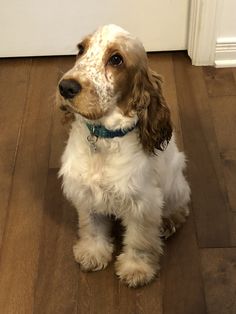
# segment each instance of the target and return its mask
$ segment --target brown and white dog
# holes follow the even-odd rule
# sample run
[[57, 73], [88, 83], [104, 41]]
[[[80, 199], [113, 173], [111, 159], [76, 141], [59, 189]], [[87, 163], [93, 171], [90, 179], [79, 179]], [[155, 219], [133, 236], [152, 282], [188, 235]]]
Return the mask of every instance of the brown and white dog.
[[113, 215], [121, 220], [125, 228], [123, 251], [117, 258], [115, 265], [117, 275], [131, 287], [145, 284], [153, 279], [159, 268], [159, 258], [162, 251], [161, 231], [163, 218], [172, 222], [172, 229], [179, 226], [188, 214], [188, 203], [190, 199], [190, 188], [183, 174], [185, 166], [185, 156], [176, 146], [170, 118], [170, 113], [162, 93], [160, 77], [149, 68], [146, 53], [140, 41], [121, 28], [115, 25], [107, 25], [100, 28], [93, 34], [87, 37], [78, 45], [79, 51], [74, 67], [65, 74], [59, 83], [58, 100], [63, 107], [74, 113], [75, 119], [72, 125], [68, 142], [63, 155], [60, 173], [63, 179], [63, 190], [66, 196], [75, 206], [79, 215], [79, 239], [74, 248], [75, 259], [84, 271], [95, 271], [105, 268], [111, 260], [114, 247], [110, 233], [111, 223], [109, 216]]

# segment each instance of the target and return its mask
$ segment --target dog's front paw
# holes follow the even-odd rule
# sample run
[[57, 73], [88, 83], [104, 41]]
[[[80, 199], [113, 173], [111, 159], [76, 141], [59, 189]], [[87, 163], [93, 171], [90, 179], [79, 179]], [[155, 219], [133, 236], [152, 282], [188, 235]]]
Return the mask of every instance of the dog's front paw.
[[121, 253], [117, 258], [116, 265], [115, 263], [116, 269], [116, 273], [122, 281], [123, 281], [130, 287], [136, 287], [144, 285], [150, 282], [155, 276], [159, 268], [158, 264], [154, 266], [153, 264], [148, 262], [145, 258], [140, 257], [137, 255], [130, 256], [128, 253]]
[[75, 259], [80, 265], [82, 270], [85, 271], [97, 271], [106, 268], [107, 264], [111, 261], [112, 257], [113, 248], [113, 244], [107, 240], [101, 239], [100, 240], [92, 238], [88, 238], [90, 239], [81, 239], [74, 245], [73, 250], [74, 255]]

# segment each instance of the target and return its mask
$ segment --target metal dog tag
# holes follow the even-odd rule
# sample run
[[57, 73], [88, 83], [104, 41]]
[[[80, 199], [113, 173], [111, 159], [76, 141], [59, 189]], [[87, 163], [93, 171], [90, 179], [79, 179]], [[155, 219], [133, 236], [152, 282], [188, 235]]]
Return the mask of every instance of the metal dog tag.
[[89, 141], [91, 151], [93, 152], [97, 152], [97, 148], [96, 143], [98, 139], [98, 137], [94, 135], [91, 135], [91, 134], [87, 137], [88, 143]]

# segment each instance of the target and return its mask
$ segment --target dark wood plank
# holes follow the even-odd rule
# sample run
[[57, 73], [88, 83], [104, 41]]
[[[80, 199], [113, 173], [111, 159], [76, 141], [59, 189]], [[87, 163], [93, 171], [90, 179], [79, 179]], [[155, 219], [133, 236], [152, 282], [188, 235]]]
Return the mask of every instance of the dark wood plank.
[[127, 287], [122, 283], [119, 280], [114, 273], [114, 266], [112, 262], [106, 270], [95, 273], [84, 274], [82, 273], [79, 274], [78, 303], [78, 313], [82, 313], [101, 314], [105, 313], [114, 314], [123, 314], [135, 313], [139, 314], [158, 313], [162, 314], [162, 298], [160, 293], [161, 289], [160, 282], [160, 278], [158, 278], [152, 283], [147, 286], [136, 289], [131, 289]]
[[[54, 101], [53, 123], [52, 129], [51, 148], [50, 159], [49, 164], [49, 168], [59, 168], [60, 166], [60, 159], [65, 146], [65, 143], [67, 139], [69, 130], [69, 123], [68, 125], [64, 125], [62, 124], [62, 120], [64, 117], [64, 112], [62, 112], [58, 107], [58, 103], [57, 105]], [[58, 71], [58, 81], [66, 71], [70, 69], [75, 61], [75, 57], [57, 57], [56, 60]], [[56, 84], [55, 86], [55, 91], [56, 89]]]
[[230, 229], [231, 243], [233, 247], [236, 247], [236, 214], [235, 212], [231, 212], [229, 215], [230, 219]]
[[[105, 270], [97, 272], [89, 273], [84, 273], [79, 270], [78, 281], [79, 282], [77, 295], [78, 303], [77, 314], [84, 314], [89, 313], [94, 314], [98, 313], [99, 314], [105, 313], [114, 314], [119, 313], [119, 303], [120, 297], [118, 288], [119, 282], [114, 273], [114, 267], [112, 262]], [[128, 307], [129, 302], [127, 302]]]
[[231, 68], [231, 69], [233, 73], [235, 83], [236, 85], [236, 68], [234, 67], [235, 68]]
[[201, 249], [202, 270], [205, 287], [205, 291], [207, 307], [207, 313], [212, 314], [236, 314], [236, 248], [226, 248], [222, 249]]
[[39, 253], [39, 263], [37, 279], [35, 287], [34, 313], [43, 313], [72, 314], [77, 312], [77, 304], [78, 268], [74, 260], [72, 252], [72, 246], [75, 239], [77, 223], [77, 218], [75, 209], [70, 206], [62, 196], [61, 183], [57, 177], [58, 169], [51, 169], [49, 172], [43, 214]]
[[227, 68], [217, 69], [213, 67], [203, 67], [203, 70], [209, 96], [225, 96], [236, 95], [236, 84], [234, 78], [233, 72], [232, 72], [231, 68]]
[[223, 170], [219, 182], [224, 180], [226, 185], [224, 193], [228, 203], [230, 212], [229, 213], [229, 222], [230, 226], [229, 228], [231, 240], [231, 245], [236, 247], [236, 214], [235, 210], [236, 206], [236, 194], [235, 190], [236, 182], [236, 147], [234, 137], [231, 135], [235, 134], [236, 111], [235, 106], [236, 96], [224, 96], [210, 99], [210, 104], [212, 113], [214, 120], [214, 124], [216, 132], [220, 154], [220, 158]]
[[235, 137], [232, 135], [236, 134], [236, 96], [226, 96], [224, 97], [218, 97], [210, 100], [210, 104], [214, 120], [215, 127], [219, 148], [219, 150], [223, 166], [225, 180], [226, 182], [227, 191], [226, 191], [228, 198], [231, 210], [236, 212], [236, 144]]
[[[160, 314], [164, 313], [163, 310], [163, 293], [162, 288], [163, 290], [160, 274], [158, 276], [153, 283], [150, 284], [143, 288], [138, 289], [136, 293], [136, 309], [135, 313], [142, 314], [150, 314], [155, 313]], [[128, 313], [126, 314], [130, 313], [132, 312], [126, 312]]]
[[191, 214], [186, 223], [174, 236], [167, 241], [163, 262], [162, 276], [163, 288], [163, 314], [181, 314], [185, 313], [192, 314], [207, 313], [205, 303], [203, 285], [201, 277], [201, 273], [199, 252], [194, 228], [193, 215]]
[[216, 159], [217, 154], [219, 155], [212, 117], [209, 107], [208, 98], [201, 67], [193, 67], [190, 62], [186, 57], [185, 53], [174, 53], [174, 64], [177, 92], [179, 104], [184, 145], [188, 160], [188, 171], [192, 189], [192, 202], [197, 230], [198, 242], [201, 247], [226, 247], [231, 245], [230, 238], [227, 203], [223, 191], [224, 182], [218, 183], [218, 177], [221, 169], [216, 170], [216, 167], [220, 167], [220, 163]]
[[52, 57], [43, 59], [34, 59], [31, 72], [29, 84], [29, 90], [27, 99], [26, 108], [16, 162], [11, 197], [8, 210], [8, 219], [5, 230], [1, 254], [0, 275], [0, 307], [2, 313], [18, 313], [20, 308], [20, 313], [32, 313], [33, 307], [34, 285], [38, 264], [39, 246], [44, 194], [46, 184], [50, 145], [50, 137], [52, 110], [52, 105], [47, 101], [55, 88], [56, 81], [57, 77]]
[[1, 128], [0, 141], [0, 202], [1, 206], [0, 213], [0, 247], [1, 247], [5, 224], [7, 217], [7, 209], [9, 198], [11, 191], [12, 178], [14, 170], [15, 160], [18, 147], [18, 141], [24, 112], [29, 76], [31, 65], [31, 58], [27, 59], [15, 59], [11, 60], [3, 59], [0, 60], [0, 121]]

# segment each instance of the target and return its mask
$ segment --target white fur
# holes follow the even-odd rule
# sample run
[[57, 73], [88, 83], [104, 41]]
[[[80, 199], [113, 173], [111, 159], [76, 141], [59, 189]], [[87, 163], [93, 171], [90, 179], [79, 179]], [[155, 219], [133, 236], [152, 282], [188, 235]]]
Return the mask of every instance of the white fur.
[[[89, 269], [96, 270], [105, 267], [111, 259], [112, 246], [108, 231], [103, 231], [109, 229], [109, 221], [96, 221], [102, 215], [108, 215], [112, 214], [123, 220], [123, 224], [127, 227], [125, 242], [127, 258], [127, 264], [122, 266], [121, 261], [124, 257], [118, 259], [117, 274], [131, 286], [145, 283], [153, 277], [158, 267], [158, 258], [156, 266], [152, 267], [152, 271], [141, 275], [139, 267], [135, 276], [130, 279], [130, 274], [125, 277], [121, 275], [123, 267], [126, 274], [130, 258], [134, 261], [134, 247], [141, 251], [150, 250], [161, 253], [161, 242], [159, 238], [159, 230], [161, 223], [161, 216], [169, 217], [182, 208], [186, 208], [189, 200], [190, 189], [183, 175], [183, 171], [185, 167], [185, 155], [178, 150], [173, 137], [164, 153], [159, 151], [157, 156], [151, 157], [144, 153], [138, 138], [137, 129], [123, 137], [111, 139], [98, 139], [96, 153], [91, 149], [87, 138], [89, 132], [84, 122], [79, 118], [73, 123], [68, 142], [62, 158], [62, 166], [59, 173], [63, 178], [63, 189], [66, 196], [75, 206], [80, 216], [87, 215], [91, 221], [84, 226], [80, 224], [80, 242], [84, 238], [85, 244], [77, 244], [77, 250], [74, 251], [76, 259], [81, 264], [83, 269]], [[90, 259], [90, 265], [87, 260], [83, 263], [84, 250], [87, 246], [87, 251], [94, 254]], [[82, 252], [78, 252], [78, 245], [83, 246]], [[101, 254], [101, 246], [106, 247], [105, 252]], [[94, 260], [95, 256], [99, 259], [96, 264]], [[139, 261], [143, 266], [143, 259]], [[132, 261], [132, 273], [134, 265]], [[163, 206], [165, 201], [167, 206]]]
[[[84, 270], [98, 270], [104, 268], [111, 259], [113, 250], [112, 240], [110, 236], [110, 222], [107, 216], [112, 215], [121, 219], [126, 231], [125, 232], [123, 253], [118, 257], [116, 264], [116, 274], [129, 285], [134, 286], [145, 284], [153, 278], [158, 269], [158, 262], [162, 249], [160, 234], [162, 217], [173, 219], [177, 225], [188, 213], [187, 205], [190, 198], [190, 190], [183, 173], [185, 166], [185, 157], [183, 153], [179, 152], [173, 135], [165, 151], [157, 151], [157, 156], [152, 156], [145, 153], [140, 142], [137, 128], [122, 137], [118, 137], [111, 139], [98, 138], [95, 152], [87, 138], [90, 134], [84, 119], [80, 115], [76, 115], [76, 119], [72, 125], [68, 142], [62, 158], [62, 164], [59, 175], [63, 177], [63, 190], [66, 196], [75, 206], [79, 215], [79, 241], [74, 247], [74, 256]], [[123, 30], [112, 26], [104, 29], [95, 34], [94, 40], [100, 48], [94, 48], [81, 60], [86, 76], [90, 79], [98, 82], [98, 86], [102, 86], [103, 75], [95, 72], [100, 70], [97, 66], [107, 43], [115, 35]], [[108, 114], [101, 118], [99, 122], [111, 130], [128, 128], [136, 124], [138, 119], [135, 113], [130, 117], [124, 117], [118, 108], [114, 107]], [[100, 100], [110, 104], [106, 97], [107, 89], [99, 91], [101, 96]], [[92, 59], [92, 51], [97, 53], [96, 62], [91, 65]], [[106, 33], [105, 39], [98, 34]]]
[[[171, 209], [181, 207], [187, 204], [189, 200], [189, 187], [182, 173], [185, 167], [185, 158], [183, 153], [178, 151], [175, 141], [173, 136], [167, 148], [164, 152], [158, 151], [156, 157], [151, 157], [144, 153], [138, 138], [137, 130], [134, 130], [123, 137], [119, 137], [112, 139], [103, 139], [99, 138], [97, 144], [97, 151], [93, 152], [87, 139], [89, 132], [85, 124], [79, 118], [73, 123], [68, 142], [62, 158], [62, 166], [60, 170], [60, 175], [63, 176], [63, 188], [66, 195], [73, 202], [79, 205], [85, 202], [90, 211], [106, 214], [114, 214], [118, 217], [128, 211], [127, 204], [134, 202], [134, 197], [141, 198], [153, 206], [158, 202], [158, 207], [162, 206], [162, 196], [166, 203], [170, 204]], [[115, 205], [119, 203], [119, 208]]]

